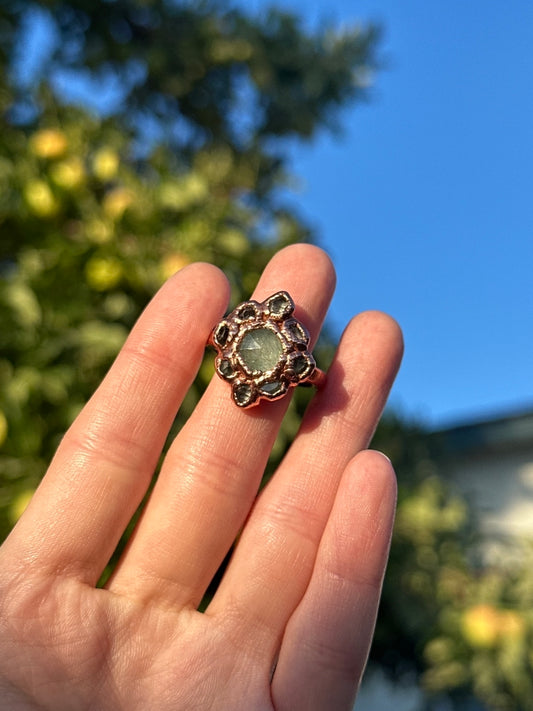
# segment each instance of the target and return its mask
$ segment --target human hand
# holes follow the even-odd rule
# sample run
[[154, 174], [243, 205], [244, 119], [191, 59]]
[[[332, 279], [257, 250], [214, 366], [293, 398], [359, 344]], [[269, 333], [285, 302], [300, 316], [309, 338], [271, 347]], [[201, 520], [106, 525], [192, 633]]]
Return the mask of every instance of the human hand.
[[[265, 711], [350, 710], [369, 650], [390, 538], [395, 500], [395, 480], [389, 461], [377, 452], [365, 451], [382, 410], [401, 357], [401, 337], [395, 322], [382, 314], [370, 312], [356, 316], [344, 333], [324, 387], [314, 396], [293, 445], [259, 498], [256, 491], [287, 404], [287, 398], [243, 411], [232, 403], [229, 385], [215, 377], [187, 423], [171, 445], [150, 498], [127, 547], [104, 590], [94, 586], [148, 487], [174, 416], [199, 367], [208, 335], [227, 307], [228, 287], [223, 273], [208, 264], [192, 264], [164, 284], [140, 318], [108, 375], [67, 433], [31, 503], [0, 551], [0, 707], [7, 710], [100, 711], [180, 711], [186, 709]], [[296, 314], [316, 337], [334, 288], [334, 272], [328, 257], [316, 247], [298, 245], [280, 251], [267, 266], [253, 297], [259, 300], [286, 288], [296, 301]], [[237, 536], [237, 546], [220, 586], [204, 614], [196, 610], [209, 583]]]

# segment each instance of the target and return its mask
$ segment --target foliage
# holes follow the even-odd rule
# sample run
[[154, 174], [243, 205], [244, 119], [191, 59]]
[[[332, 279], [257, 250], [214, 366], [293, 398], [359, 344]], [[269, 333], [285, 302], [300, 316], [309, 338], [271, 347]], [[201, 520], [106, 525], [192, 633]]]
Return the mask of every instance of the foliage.
[[[271, 254], [284, 245], [311, 238], [307, 226], [281, 196], [287, 183], [286, 138], [310, 138], [322, 127], [332, 125], [338, 108], [364, 92], [356, 80], [373, 66], [374, 30], [304, 32], [297, 18], [274, 10], [260, 20], [220, 4], [124, 0], [96, 4], [78, 0], [33, 4], [9, 0], [0, 9], [1, 46], [0, 105], [5, 123], [0, 139], [0, 477], [0, 534], [5, 535], [41, 476], [66, 428], [100, 381], [140, 311], [163, 280], [192, 260], [209, 260], [224, 269], [232, 284], [234, 302], [248, 297]], [[179, 415], [175, 429], [191, 409], [213, 371], [207, 360]], [[296, 402], [277, 441], [277, 457], [297, 425]], [[95, 111], [87, 108], [101, 92], [109, 99]], [[34, 37], [40, 32], [43, 48], [36, 48]]]
[[[533, 612], [533, 551], [528, 543], [523, 545], [519, 563], [486, 567], [476, 570], [469, 569], [441, 572], [437, 593], [440, 612], [432, 638], [426, 644], [423, 652], [426, 663], [423, 680], [427, 688], [433, 691], [472, 689], [476, 696], [486, 702], [490, 708], [512, 710], [533, 708]], [[517, 541], [509, 542], [516, 557]]]

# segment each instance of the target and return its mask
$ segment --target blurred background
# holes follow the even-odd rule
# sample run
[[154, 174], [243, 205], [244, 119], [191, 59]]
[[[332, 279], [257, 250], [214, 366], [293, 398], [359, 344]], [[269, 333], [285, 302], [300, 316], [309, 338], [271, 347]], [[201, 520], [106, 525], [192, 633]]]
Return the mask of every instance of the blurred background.
[[[0, 11], [0, 529], [4, 538], [24, 509], [66, 428], [100, 381], [144, 305], [167, 277], [197, 258], [217, 263], [231, 279], [233, 304], [249, 296], [265, 263], [278, 248], [297, 241], [312, 241], [330, 252], [338, 269], [338, 288], [318, 353], [325, 366], [348, 318], [367, 307], [385, 310], [399, 321], [406, 336], [406, 358], [373, 445], [386, 450], [397, 468], [400, 490], [397, 522], [374, 645], [357, 710], [533, 709], [533, 418], [531, 265], [533, 261], [533, 203], [531, 196], [533, 81], [530, 46], [533, 35], [533, 5], [379, 0], [280, 0], [274, 7], [261, 0], [243, 2], [160, 0], [58, 1], [3, 0]], [[296, 431], [309, 393], [296, 393], [269, 463], [268, 477]], [[212, 358], [208, 355], [168, 437], [178, 430], [212, 375]]]

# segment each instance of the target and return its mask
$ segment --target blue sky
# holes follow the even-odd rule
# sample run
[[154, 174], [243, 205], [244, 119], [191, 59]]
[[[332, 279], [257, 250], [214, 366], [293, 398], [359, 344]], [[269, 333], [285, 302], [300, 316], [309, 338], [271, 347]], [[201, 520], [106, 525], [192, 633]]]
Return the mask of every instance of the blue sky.
[[[382, 55], [388, 66], [375, 77], [371, 103], [343, 112], [345, 133], [341, 141], [325, 135], [314, 145], [294, 149], [294, 167], [304, 185], [295, 198], [307, 219], [317, 228], [322, 244], [333, 255], [338, 271], [338, 288], [330, 316], [338, 333], [352, 313], [368, 308], [380, 308], [397, 318], [404, 331], [407, 351], [390, 403], [402, 413], [436, 427], [480, 417], [487, 417], [533, 408], [533, 52], [533, 3], [442, 0], [281, 0], [276, 4], [304, 15], [312, 27], [325, 18], [341, 23], [373, 19], [383, 23]], [[261, 0], [248, 0], [245, 6], [259, 11], [268, 5]]]

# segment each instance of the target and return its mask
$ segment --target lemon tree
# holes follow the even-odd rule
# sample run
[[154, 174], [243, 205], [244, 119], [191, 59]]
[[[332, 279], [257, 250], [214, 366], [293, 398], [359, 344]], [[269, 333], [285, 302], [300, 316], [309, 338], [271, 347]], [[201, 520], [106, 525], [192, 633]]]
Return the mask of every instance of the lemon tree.
[[[290, 169], [286, 139], [307, 140], [334, 123], [342, 106], [365, 95], [365, 84], [357, 79], [374, 68], [376, 31], [373, 26], [307, 31], [299, 18], [276, 10], [257, 18], [219, 2], [203, 3], [124, 0], [92, 4], [79, 0], [49, 0], [39, 3], [8, 0], [0, 6], [0, 110], [4, 119], [0, 139], [0, 537], [4, 537], [21, 513], [67, 427], [102, 378], [144, 305], [164, 280], [193, 260], [209, 260], [224, 269], [231, 282], [234, 302], [248, 297], [271, 254], [285, 244], [314, 238], [310, 230], [283, 195]], [[212, 375], [212, 364], [206, 360], [174, 426], [178, 428]], [[278, 457], [294, 431], [305, 394], [298, 397], [275, 446]]]

